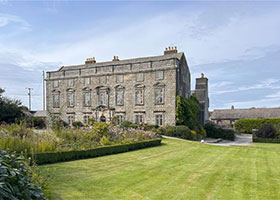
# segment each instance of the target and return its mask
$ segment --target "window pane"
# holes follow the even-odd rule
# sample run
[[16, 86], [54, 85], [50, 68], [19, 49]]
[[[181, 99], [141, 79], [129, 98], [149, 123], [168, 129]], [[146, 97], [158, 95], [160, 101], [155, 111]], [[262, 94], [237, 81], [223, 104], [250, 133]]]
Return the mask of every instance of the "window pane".
[[100, 83], [105, 84], [106, 82], [106, 76], [101, 76], [99, 80]]
[[136, 104], [138, 105], [142, 105], [144, 102], [144, 98], [143, 94], [144, 90], [142, 89], [137, 89], [136, 92], [135, 96], [136, 98]]
[[90, 77], [85, 77], [84, 80], [84, 85], [90, 85], [91, 79]]
[[164, 78], [164, 74], [163, 71], [156, 71], [155, 74], [155, 80], [162, 80]]
[[137, 73], [136, 80], [137, 81], [144, 81], [144, 74], [142, 73]]
[[163, 99], [164, 101], [164, 88], [155, 88], [155, 104], [163, 104], [164, 103]]
[[91, 93], [90, 92], [86, 92], [85, 94], [84, 92], [84, 106], [91, 106]]
[[124, 105], [124, 98], [123, 100], [124, 96], [124, 90], [116, 90], [116, 105]]
[[68, 87], [73, 87], [74, 85], [74, 79], [69, 79], [67, 83]]
[[53, 87], [59, 87], [59, 82], [60, 81], [57, 80], [53, 81]]
[[123, 75], [117, 75], [116, 80], [117, 83], [122, 83], [123, 81]]
[[59, 94], [54, 94], [53, 97], [53, 106], [54, 108], [58, 108], [59, 106]]
[[74, 93], [69, 93], [67, 94], [68, 106], [73, 107], [74, 105]]
[[99, 105], [104, 105], [105, 107], [107, 100], [107, 98], [106, 91], [101, 91], [99, 94]]

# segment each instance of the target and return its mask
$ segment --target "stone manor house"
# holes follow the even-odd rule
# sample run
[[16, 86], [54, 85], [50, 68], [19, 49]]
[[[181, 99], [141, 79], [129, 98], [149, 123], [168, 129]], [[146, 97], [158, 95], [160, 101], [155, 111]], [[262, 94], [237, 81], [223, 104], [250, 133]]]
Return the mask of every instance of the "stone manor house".
[[[59, 117], [66, 122], [70, 124], [74, 121], [80, 121], [87, 124], [90, 118], [96, 121], [110, 121], [115, 115], [118, 123], [127, 120], [132, 122], [162, 125], [175, 125], [176, 121], [176, 94], [188, 98], [191, 96], [191, 77], [189, 69], [184, 53], [178, 53], [176, 47], [165, 48], [164, 55], [131, 59], [121, 60], [115, 55], [112, 61], [106, 62], [96, 62], [95, 58], [87, 58], [84, 65], [63, 66], [57, 71], [47, 72], [46, 83], [46, 94], [47, 110], [55, 116]], [[208, 78], [202, 77], [196, 80], [198, 84], [193, 94], [197, 96], [201, 104], [201, 123], [207, 120], [209, 100], [208, 97]]]

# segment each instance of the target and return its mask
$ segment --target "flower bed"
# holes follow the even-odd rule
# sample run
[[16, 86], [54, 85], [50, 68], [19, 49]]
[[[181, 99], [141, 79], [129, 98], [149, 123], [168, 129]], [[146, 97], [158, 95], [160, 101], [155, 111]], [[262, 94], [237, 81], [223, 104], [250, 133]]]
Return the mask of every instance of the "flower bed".
[[81, 129], [63, 128], [58, 130], [40, 133], [35, 132], [33, 129], [26, 128], [25, 124], [20, 124], [4, 125], [0, 126], [0, 145], [2, 149], [18, 153], [28, 154], [35, 154], [47, 152], [63, 152], [87, 150], [103, 146], [135, 143], [152, 139], [156, 139], [156, 134], [150, 131], [138, 130], [132, 128], [124, 129], [105, 123], [95, 123], [93, 126]]

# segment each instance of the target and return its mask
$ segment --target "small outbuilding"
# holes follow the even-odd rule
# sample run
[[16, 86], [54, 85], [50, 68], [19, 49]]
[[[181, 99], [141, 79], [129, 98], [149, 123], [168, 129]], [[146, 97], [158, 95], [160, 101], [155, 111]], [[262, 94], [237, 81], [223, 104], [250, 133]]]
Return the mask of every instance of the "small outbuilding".
[[216, 124], [224, 127], [231, 128], [232, 128], [235, 122], [240, 119], [255, 118], [280, 118], [280, 108], [259, 108], [239, 109], [235, 109], [233, 105], [231, 109], [217, 109], [212, 112], [210, 112], [210, 120], [212, 121]]

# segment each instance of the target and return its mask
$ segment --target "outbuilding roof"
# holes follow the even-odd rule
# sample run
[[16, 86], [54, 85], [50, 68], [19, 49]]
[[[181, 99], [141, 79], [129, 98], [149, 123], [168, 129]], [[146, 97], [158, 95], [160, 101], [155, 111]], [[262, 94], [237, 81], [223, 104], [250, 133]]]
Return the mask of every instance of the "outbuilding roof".
[[272, 118], [279, 117], [280, 119], [280, 108], [251, 108], [249, 109], [220, 109], [214, 110], [212, 114], [211, 115], [211, 119], [214, 120], [234, 119], [253, 118]]

